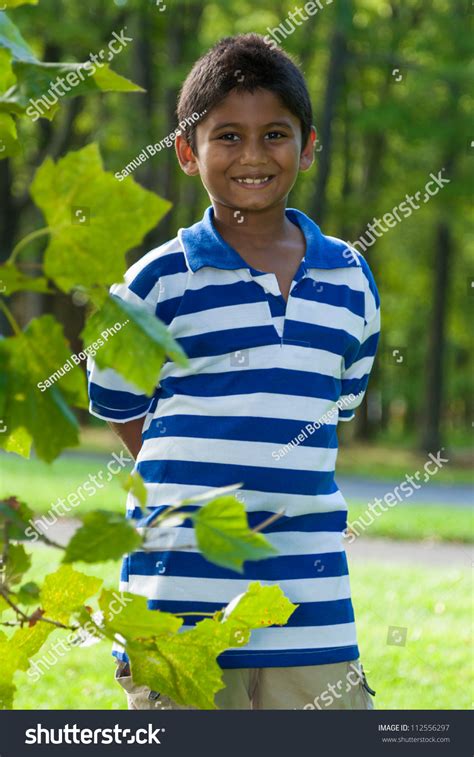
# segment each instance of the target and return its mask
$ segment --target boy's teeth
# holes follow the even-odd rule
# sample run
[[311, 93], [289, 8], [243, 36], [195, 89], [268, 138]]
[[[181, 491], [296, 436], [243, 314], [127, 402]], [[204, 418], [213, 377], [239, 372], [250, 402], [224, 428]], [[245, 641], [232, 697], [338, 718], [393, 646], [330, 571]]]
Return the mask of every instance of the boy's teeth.
[[243, 179], [239, 178], [236, 180], [240, 183], [253, 184], [260, 184], [266, 182], [264, 181], [268, 181], [269, 177], [268, 176], [260, 179], [243, 178]]

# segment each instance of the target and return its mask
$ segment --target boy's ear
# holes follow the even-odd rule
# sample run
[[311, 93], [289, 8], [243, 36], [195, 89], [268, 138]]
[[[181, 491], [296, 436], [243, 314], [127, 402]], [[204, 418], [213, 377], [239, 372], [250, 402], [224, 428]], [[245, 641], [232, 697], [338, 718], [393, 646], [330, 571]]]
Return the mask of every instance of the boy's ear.
[[195, 155], [194, 154], [192, 149], [182, 134], [177, 134], [175, 141], [175, 149], [179, 163], [182, 169], [187, 175], [192, 176], [199, 174], [199, 170]]
[[314, 153], [315, 145], [317, 138], [317, 133], [315, 127], [311, 125], [311, 129], [306, 144], [301, 152], [300, 161], [300, 170], [304, 171], [308, 170], [311, 166], [314, 160]]

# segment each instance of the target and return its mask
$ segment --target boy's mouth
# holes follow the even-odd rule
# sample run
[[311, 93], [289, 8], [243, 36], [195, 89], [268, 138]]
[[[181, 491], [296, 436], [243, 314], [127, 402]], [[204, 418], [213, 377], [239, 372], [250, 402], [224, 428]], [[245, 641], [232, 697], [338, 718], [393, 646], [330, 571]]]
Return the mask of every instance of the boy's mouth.
[[247, 189], [257, 189], [265, 187], [276, 177], [272, 175], [261, 176], [253, 176], [232, 177], [232, 180], [241, 186]]

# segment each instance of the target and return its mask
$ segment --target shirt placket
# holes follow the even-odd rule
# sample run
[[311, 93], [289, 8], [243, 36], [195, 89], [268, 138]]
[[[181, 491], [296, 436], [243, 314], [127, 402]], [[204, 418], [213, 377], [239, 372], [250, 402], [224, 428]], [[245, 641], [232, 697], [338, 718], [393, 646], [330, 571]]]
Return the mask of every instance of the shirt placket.
[[[291, 310], [293, 291], [307, 274], [307, 268], [304, 260], [302, 260], [295, 274], [291, 285], [286, 304], [281, 293], [276, 275], [272, 273], [259, 274], [255, 269], [249, 269], [250, 277], [265, 291], [268, 315], [268, 319], [277, 334], [281, 347], [285, 342], [285, 324]], [[285, 309], [282, 333], [279, 334], [274, 324], [270, 305], [269, 294], [280, 297], [285, 305]]]

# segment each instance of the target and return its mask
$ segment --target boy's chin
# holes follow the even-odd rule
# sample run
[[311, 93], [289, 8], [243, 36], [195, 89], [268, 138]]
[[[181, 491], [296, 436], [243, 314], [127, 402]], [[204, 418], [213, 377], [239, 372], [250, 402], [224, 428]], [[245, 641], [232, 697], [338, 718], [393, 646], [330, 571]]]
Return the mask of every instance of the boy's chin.
[[269, 197], [265, 198], [261, 197], [249, 197], [244, 200], [238, 201], [234, 198], [228, 202], [225, 203], [228, 208], [233, 211], [250, 212], [259, 212], [264, 211], [285, 203], [286, 198], [278, 196], [279, 197]]

